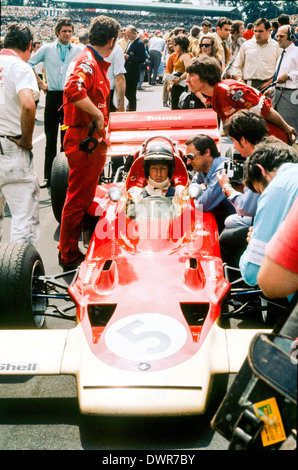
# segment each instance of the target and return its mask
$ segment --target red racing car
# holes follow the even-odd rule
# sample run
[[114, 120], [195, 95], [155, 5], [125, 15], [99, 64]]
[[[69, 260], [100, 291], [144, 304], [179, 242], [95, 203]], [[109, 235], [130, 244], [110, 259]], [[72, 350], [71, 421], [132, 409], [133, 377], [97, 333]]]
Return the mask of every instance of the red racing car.
[[[1, 247], [0, 296], [2, 328], [0, 332], [0, 374], [71, 374], [76, 376], [79, 404], [82, 413], [101, 415], [154, 416], [200, 414], [205, 412], [212, 387], [220, 379], [238, 371], [247, 354], [249, 343], [257, 330], [224, 328], [221, 319], [222, 305], [231, 287], [225, 276], [219, 249], [217, 225], [213, 214], [199, 211], [194, 204], [199, 188], [189, 183], [189, 176], [183, 160], [185, 141], [197, 132], [206, 133], [218, 140], [215, 114], [210, 110], [200, 111], [199, 119], [194, 120], [194, 111], [185, 110], [177, 112], [148, 113], [128, 113], [131, 121], [127, 124], [127, 113], [116, 114], [110, 119], [110, 158], [123, 157], [132, 161], [130, 168], [118, 168], [114, 180], [98, 185], [93, 203], [86, 216], [85, 240], [88, 247], [85, 260], [75, 272], [46, 277], [40, 256], [31, 245], [5, 244]], [[153, 142], [162, 142], [173, 152], [175, 163], [171, 180], [173, 187], [184, 187], [183, 191], [172, 197], [149, 197], [137, 202], [131, 197], [131, 187], [143, 188], [146, 181], [144, 170], [144, 154]], [[76, 308], [74, 328], [53, 330], [43, 328], [49, 299], [59, 302], [71, 301]], [[58, 307], [59, 315], [68, 317], [68, 308]], [[72, 281], [66, 287], [60, 279], [72, 275]]]

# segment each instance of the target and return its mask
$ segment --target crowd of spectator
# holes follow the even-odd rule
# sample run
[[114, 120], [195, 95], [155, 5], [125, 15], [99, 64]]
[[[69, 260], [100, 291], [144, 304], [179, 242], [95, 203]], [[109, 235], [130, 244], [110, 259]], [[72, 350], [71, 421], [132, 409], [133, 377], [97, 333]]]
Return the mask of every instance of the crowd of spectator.
[[82, 28], [88, 27], [93, 17], [102, 14], [109, 16], [115, 19], [124, 27], [131, 24], [144, 31], [153, 32], [158, 29], [164, 32], [169, 31], [175, 25], [184, 27], [189, 31], [193, 24], [202, 22], [203, 18], [195, 16], [165, 15], [158, 14], [132, 13], [101, 10], [88, 11], [75, 9], [59, 10], [47, 9], [35, 7], [1, 6], [1, 29], [3, 36], [7, 25], [14, 21], [30, 22], [30, 24], [34, 29], [37, 38], [46, 41], [54, 40], [55, 38], [53, 31], [58, 18], [59, 13], [70, 18], [75, 25], [75, 32]]

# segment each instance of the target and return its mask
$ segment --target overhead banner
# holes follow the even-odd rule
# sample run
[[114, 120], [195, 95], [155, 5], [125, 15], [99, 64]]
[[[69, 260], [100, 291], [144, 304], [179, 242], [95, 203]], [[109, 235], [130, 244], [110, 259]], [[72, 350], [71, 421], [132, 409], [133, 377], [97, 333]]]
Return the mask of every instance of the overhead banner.
[[68, 11], [67, 9], [63, 9], [45, 8], [47, 9], [42, 9], [41, 14], [42, 15], [46, 17], [59, 17], [64, 14]]

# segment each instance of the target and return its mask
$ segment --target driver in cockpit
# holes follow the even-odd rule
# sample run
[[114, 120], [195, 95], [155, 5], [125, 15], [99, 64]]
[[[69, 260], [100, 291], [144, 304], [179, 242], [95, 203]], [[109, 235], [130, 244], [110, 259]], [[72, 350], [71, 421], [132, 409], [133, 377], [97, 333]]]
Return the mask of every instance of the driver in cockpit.
[[129, 190], [129, 194], [135, 202], [136, 202], [142, 198], [153, 196], [172, 197], [180, 195], [185, 187], [181, 185], [175, 187], [171, 185], [171, 180], [175, 167], [175, 157], [173, 152], [165, 146], [159, 144], [155, 144], [146, 151], [143, 158], [144, 164], [144, 174], [148, 184], [143, 188], [135, 186]]

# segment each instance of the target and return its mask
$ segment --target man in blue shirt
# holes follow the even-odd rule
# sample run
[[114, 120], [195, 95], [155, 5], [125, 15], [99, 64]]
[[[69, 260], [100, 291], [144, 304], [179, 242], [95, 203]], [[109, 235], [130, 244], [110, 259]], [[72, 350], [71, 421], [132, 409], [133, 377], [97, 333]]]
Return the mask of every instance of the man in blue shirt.
[[200, 134], [189, 139], [186, 143], [186, 152], [187, 164], [191, 165], [196, 173], [192, 182], [200, 184], [203, 190], [202, 194], [196, 199], [195, 204], [197, 208], [206, 212], [212, 212], [216, 217], [219, 233], [224, 229], [224, 221], [227, 216], [236, 212], [232, 204], [228, 201], [227, 196], [223, 194], [222, 189], [217, 178], [217, 173], [223, 170], [224, 166], [224, 162], [229, 159], [220, 157], [218, 150], [214, 141], [211, 137], [207, 135]]
[[[44, 180], [40, 185], [41, 188], [49, 187], [50, 183], [52, 163], [57, 153], [57, 141], [59, 124], [63, 124], [63, 90], [68, 66], [72, 60], [81, 50], [79, 46], [71, 43], [71, 38], [74, 31], [74, 26], [70, 19], [66, 18], [60, 18], [57, 23], [55, 29], [57, 40], [52, 43], [45, 44], [33, 55], [28, 63], [33, 69], [38, 63], [43, 62], [47, 81], [46, 86], [41, 79], [37, 76], [38, 85], [46, 94], [44, 121], [44, 125], [46, 140], [44, 174]], [[63, 149], [63, 144], [64, 132], [61, 130], [61, 152]]]
[[278, 228], [281, 223], [285, 218], [287, 214], [298, 194], [298, 153], [291, 147], [278, 140], [268, 137], [263, 143], [258, 145], [253, 153], [247, 162], [245, 183], [251, 189], [261, 194], [258, 204], [252, 230], [249, 237], [249, 243], [247, 248], [240, 259], [240, 271], [246, 283], [250, 285], [256, 285], [258, 272], [264, 258], [266, 245]]

